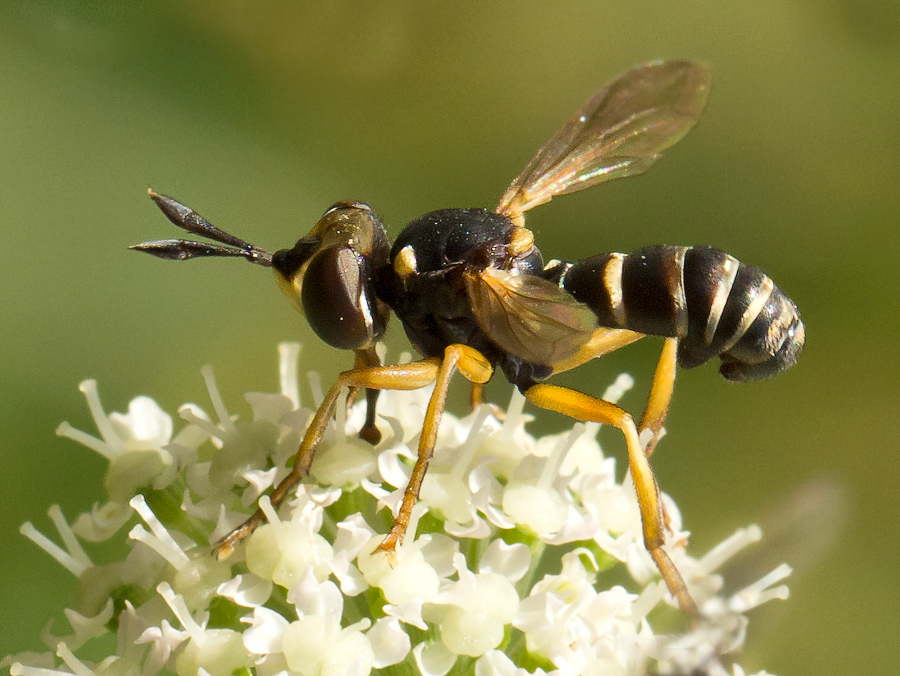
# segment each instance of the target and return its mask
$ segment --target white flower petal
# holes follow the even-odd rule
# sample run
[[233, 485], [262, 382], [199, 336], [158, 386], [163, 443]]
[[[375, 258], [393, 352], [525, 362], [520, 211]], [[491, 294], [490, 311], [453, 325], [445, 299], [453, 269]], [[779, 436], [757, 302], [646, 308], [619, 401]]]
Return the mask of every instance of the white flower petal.
[[243, 633], [243, 643], [249, 652], [259, 655], [263, 655], [275, 652], [281, 652], [283, 635], [289, 623], [281, 614], [267, 608], [257, 607], [253, 610], [253, 615], [243, 620], [251, 625]]
[[521, 543], [509, 544], [499, 539], [492, 542], [482, 556], [479, 563], [479, 573], [494, 573], [504, 576], [512, 582], [517, 582], [525, 575], [530, 565], [530, 552], [527, 546]]
[[375, 473], [377, 466], [376, 458], [371, 445], [360, 439], [353, 437], [347, 437], [340, 442], [331, 444], [316, 456], [311, 468], [311, 474], [315, 480], [321, 483], [337, 486], [355, 486]]
[[409, 636], [402, 628], [399, 621], [393, 617], [385, 617], [378, 620], [366, 634], [370, 642], [374, 655], [374, 667], [378, 669], [398, 663], [404, 660], [410, 651], [411, 645]]
[[367, 542], [371, 540], [376, 534], [360, 514], [356, 513], [348, 517], [337, 524], [337, 534], [333, 546], [334, 552], [346, 552], [351, 558], [355, 558]]
[[64, 613], [74, 633], [70, 636], [55, 639], [55, 643], [64, 642], [72, 650], [76, 650], [89, 640], [102, 635], [106, 625], [113, 616], [114, 606], [112, 599], [108, 599], [103, 609], [94, 616], [85, 616], [69, 608], [64, 609]]
[[251, 469], [246, 471], [241, 474], [242, 478], [248, 482], [248, 489], [242, 497], [243, 504], [248, 505], [254, 502], [267, 490], [275, 484], [276, 476], [279, 468], [273, 467], [266, 470]]
[[417, 665], [422, 676], [444, 676], [452, 668], [456, 661], [457, 655], [451, 652], [440, 642], [427, 644], [421, 643], [413, 648], [413, 652]]
[[519, 524], [523, 525], [535, 532], [541, 534], [550, 534], [555, 533], [561, 529], [565, 523], [568, 515], [568, 506], [558, 491], [552, 488], [544, 488], [529, 484], [521, 483], [510, 483], [504, 492], [502, 504], [503, 510]]
[[368, 676], [373, 668], [375, 659], [374, 652], [368, 638], [359, 631], [348, 631], [344, 630], [328, 652], [321, 671], [321, 676]]
[[369, 586], [364, 577], [352, 562], [357, 556], [366, 543], [370, 541], [375, 534], [358, 512], [337, 524], [337, 534], [333, 547], [334, 555], [330, 563], [332, 572], [340, 582], [341, 590], [346, 596], [356, 596], [366, 590]]
[[434, 533], [427, 536], [429, 541], [425, 542], [425, 537], [418, 540], [425, 543], [421, 550], [424, 560], [435, 572], [441, 579], [452, 576], [457, 570], [454, 561], [459, 552], [459, 542], [446, 535]]
[[410, 460], [414, 455], [410, 449], [405, 445], [401, 445], [387, 451], [382, 451], [378, 456], [377, 465], [378, 471], [384, 482], [396, 489], [405, 487], [409, 479], [409, 471], [401, 460], [401, 456]]
[[230, 599], [241, 606], [254, 608], [263, 604], [269, 599], [273, 588], [273, 583], [269, 580], [263, 579], [251, 573], [240, 574], [218, 586], [217, 593], [222, 596]]
[[213, 676], [226, 676], [239, 669], [252, 666], [254, 660], [243, 644], [241, 633], [227, 629], [209, 629], [204, 632], [202, 640], [190, 639], [174, 661], [178, 674], [197, 674], [201, 668]]
[[306, 676], [317, 676], [321, 673], [326, 657], [339, 636], [341, 627], [335, 618], [312, 615], [291, 623], [283, 632], [282, 651], [291, 670], [296, 671]]
[[290, 412], [295, 408], [293, 402], [286, 396], [282, 394], [277, 394], [254, 392], [248, 392], [243, 396], [251, 408], [254, 420], [265, 420], [277, 424], [281, 422], [284, 416]]
[[83, 513], [77, 517], [72, 526], [72, 530], [82, 539], [92, 542], [99, 542], [107, 540], [117, 533], [133, 516], [133, 511], [127, 502], [108, 501], [99, 506], [95, 502], [90, 513]]
[[504, 635], [504, 623], [484, 612], [472, 612], [459, 607], [452, 607], [446, 614], [440, 625], [441, 640], [450, 652], [460, 655], [476, 657], [481, 655], [488, 650], [494, 649], [502, 642]]
[[437, 594], [440, 582], [440, 577], [432, 566], [427, 563], [420, 548], [428, 542], [429, 538], [422, 538], [418, 541], [397, 547], [393, 561], [389, 560], [385, 553], [376, 549], [383, 538], [376, 536], [363, 548], [357, 560], [357, 565], [369, 584], [380, 588], [390, 604], [404, 604], [418, 598], [428, 601]]
[[308, 568], [297, 584], [288, 591], [287, 598], [296, 608], [301, 617], [305, 615], [319, 615], [340, 619], [343, 609], [343, 598], [339, 589], [333, 582], [327, 580], [320, 583], [314, 574], [312, 568]]
[[171, 440], [173, 428], [172, 418], [160, 408], [154, 400], [145, 396], [140, 396], [133, 399], [129, 404], [128, 414], [114, 412], [109, 415], [109, 419], [118, 437], [131, 449], [145, 449], [160, 448], [165, 445]]
[[[475, 676], [529, 676], [533, 673], [516, 666], [510, 658], [502, 652], [497, 650], [492, 650], [487, 652], [478, 659], [475, 665]], [[533, 672], [534, 676], [543, 676], [546, 672], [539, 668]], [[595, 672], [599, 675], [605, 676], [604, 672]]]
[[491, 533], [491, 529], [487, 521], [475, 515], [471, 523], [465, 524], [460, 524], [450, 521], [445, 522], [444, 527], [446, 533], [456, 538], [481, 540], [489, 537]]
[[395, 617], [400, 621], [411, 625], [423, 630], [427, 630], [428, 626], [423, 617], [423, 608], [424, 600], [419, 597], [402, 604], [385, 604], [382, 609], [388, 616]]

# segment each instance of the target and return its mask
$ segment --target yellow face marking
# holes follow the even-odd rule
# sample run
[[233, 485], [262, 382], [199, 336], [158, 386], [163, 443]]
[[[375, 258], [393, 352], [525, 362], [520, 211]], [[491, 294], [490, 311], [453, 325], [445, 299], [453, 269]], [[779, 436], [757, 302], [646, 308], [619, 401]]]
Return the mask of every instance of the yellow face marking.
[[275, 274], [275, 278], [279, 288], [294, 308], [302, 314], [305, 314], [303, 309], [301, 297], [303, 273], [307, 269], [305, 264], [298, 273], [294, 275], [290, 279], [283, 276], [277, 269], [273, 268]]

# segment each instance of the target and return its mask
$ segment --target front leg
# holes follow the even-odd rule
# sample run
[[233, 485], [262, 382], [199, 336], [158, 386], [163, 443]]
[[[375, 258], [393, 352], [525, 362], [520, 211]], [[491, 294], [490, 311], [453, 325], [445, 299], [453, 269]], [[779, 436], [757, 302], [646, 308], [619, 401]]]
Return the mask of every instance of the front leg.
[[[274, 508], [278, 507], [292, 489], [307, 475], [321, 440], [332, 417], [341, 391], [344, 387], [377, 390], [385, 389], [406, 390], [419, 389], [433, 383], [440, 373], [442, 360], [433, 358], [402, 365], [374, 366], [354, 369], [341, 373], [328, 392], [315, 414], [297, 451], [291, 472], [274, 488], [269, 497]], [[267, 519], [261, 509], [257, 509], [244, 523], [223, 538], [214, 548], [214, 555], [218, 558], [228, 558], [237, 544], [246, 538]], [[374, 414], [374, 406], [369, 410]]]

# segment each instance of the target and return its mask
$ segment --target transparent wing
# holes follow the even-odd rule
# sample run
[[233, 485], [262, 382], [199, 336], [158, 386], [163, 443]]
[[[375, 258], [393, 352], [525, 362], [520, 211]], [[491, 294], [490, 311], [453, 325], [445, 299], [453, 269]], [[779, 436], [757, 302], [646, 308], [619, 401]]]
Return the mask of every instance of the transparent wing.
[[706, 66], [688, 61], [668, 61], [644, 64], [626, 73], [597, 93], [543, 146], [506, 191], [497, 208], [498, 213], [514, 217], [559, 195], [574, 192], [599, 183], [644, 172], [657, 161], [663, 152], [683, 138], [696, 123], [706, 104], [710, 85], [710, 75]]
[[527, 361], [551, 366], [574, 356], [591, 337], [598, 324], [596, 315], [585, 305], [579, 302], [552, 282], [530, 275], [513, 275], [508, 272], [494, 268], [487, 268], [481, 274], [471, 273], [465, 276], [467, 295], [479, 326], [491, 340], [508, 352]]

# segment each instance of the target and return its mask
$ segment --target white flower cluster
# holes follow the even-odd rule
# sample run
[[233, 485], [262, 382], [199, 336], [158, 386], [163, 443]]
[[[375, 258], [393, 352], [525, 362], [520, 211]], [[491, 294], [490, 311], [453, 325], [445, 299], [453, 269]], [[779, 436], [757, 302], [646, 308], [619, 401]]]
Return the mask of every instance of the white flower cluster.
[[[384, 392], [378, 404], [385, 439], [374, 448], [352, 435], [364, 418], [364, 403], [342, 406], [312, 468], [313, 481], [300, 487], [278, 514], [262, 494], [282, 477], [312, 411], [301, 406], [297, 375], [299, 345], [281, 345], [281, 394], [246, 394], [253, 418], [243, 422], [228, 412], [208, 368], [204, 369], [213, 415], [190, 403], [179, 410], [184, 426], [174, 437], [172, 419], [146, 396], [132, 400], [128, 414], [104, 413], [93, 381], [81, 384], [101, 438], [61, 425], [58, 432], [102, 454], [111, 461], [106, 480], [108, 500], [69, 524], [55, 505], [50, 511], [62, 548], [27, 524], [21, 530], [79, 579], [81, 607], [65, 611], [72, 632], [42, 637], [51, 652], [18, 654], [4, 659], [13, 676], [156, 675], [365, 676], [375, 669], [387, 674], [522, 676], [529, 674], [590, 675], [703, 674], [743, 676], [744, 671], [726, 657], [742, 646], [747, 624], [746, 611], [770, 599], [787, 597], [787, 587], [777, 585], [791, 571], [784, 565], [737, 594], [723, 595], [718, 566], [761, 536], [757, 527], [740, 530], [702, 558], [689, 557], [677, 507], [665, 498], [672, 531], [670, 553], [703, 613], [699, 627], [689, 625], [668, 595], [642, 543], [640, 517], [630, 481], [616, 482], [614, 460], [603, 456], [593, 426], [578, 424], [567, 434], [536, 439], [524, 432], [523, 398], [516, 394], [501, 423], [485, 405], [461, 420], [445, 413], [434, 458], [408, 533], [392, 567], [377, 549], [402, 496], [429, 392]], [[269, 519], [225, 562], [212, 558], [209, 546], [250, 515], [258, 501]], [[129, 551], [123, 560], [96, 564], [81, 545], [117, 537], [130, 521]], [[614, 401], [631, 383], [624, 375], [605, 394]], [[318, 380], [310, 376], [314, 406], [323, 398]], [[107, 656], [96, 663], [75, 654], [97, 654], [99, 645]]]

